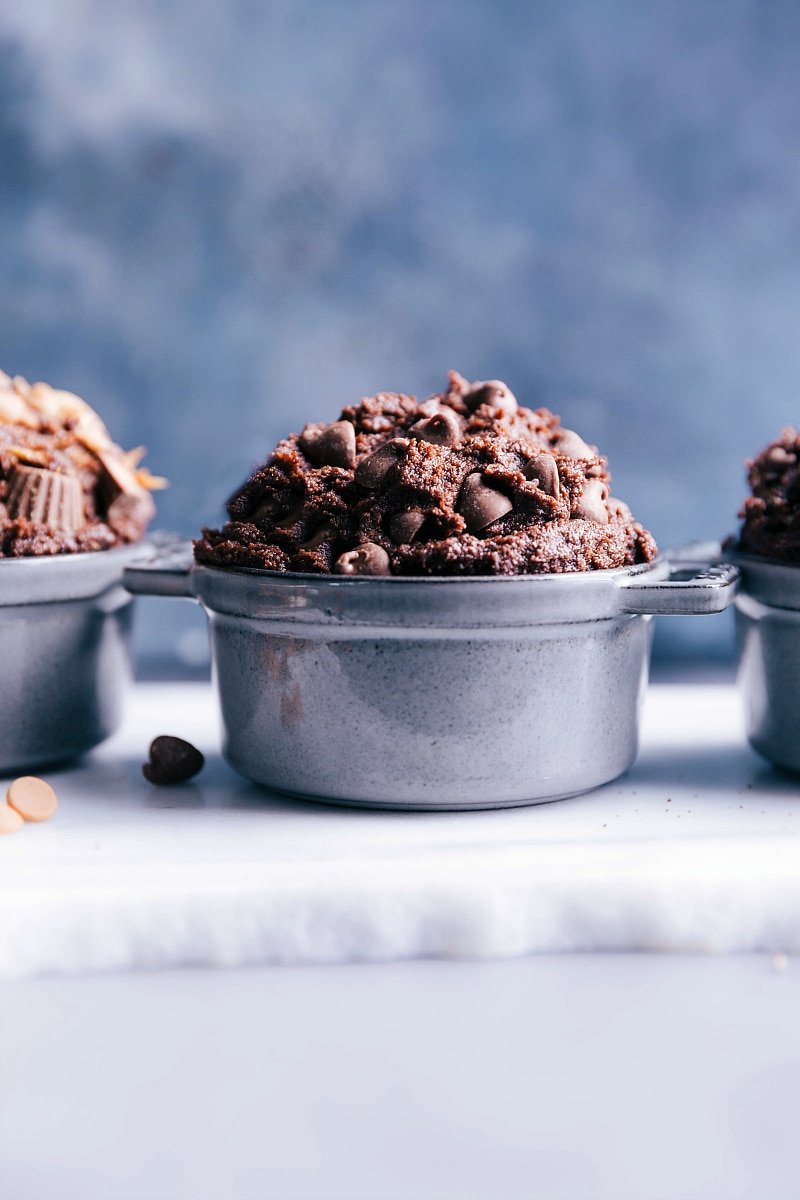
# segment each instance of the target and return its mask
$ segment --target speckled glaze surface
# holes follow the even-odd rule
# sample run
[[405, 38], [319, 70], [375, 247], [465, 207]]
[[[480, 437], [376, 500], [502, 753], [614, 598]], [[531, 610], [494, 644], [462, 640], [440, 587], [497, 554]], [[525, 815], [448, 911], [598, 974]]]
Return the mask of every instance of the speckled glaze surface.
[[145, 553], [141, 546], [94, 553], [47, 558], [0, 560], [0, 659], [4, 684], [0, 692], [0, 773], [7, 774], [74, 759], [107, 738], [119, 725], [124, 691], [130, 672], [131, 595], [121, 585], [123, 569]]
[[[636, 756], [639, 706], [646, 682], [650, 619], [633, 616], [585, 625], [533, 627], [490, 638], [464, 630], [442, 637], [400, 638], [374, 633], [361, 637], [269, 635], [240, 619], [211, 613], [215, 669], [225, 726], [225, 754], [234, 767], [250, 778], [286, 792], [354, 804], [417, 808], [468, 808], [532, 803], [585, 791], [624, 772]], [[256, 672], [266, 676], [267, 686], [241, 687]]]
[[439, 810], [511, 806], [552, 800], [592, 789], [624, 772], [636, 756], [640, 707], [647, 680], [651, 613], [716, 611], [728, 605], [737, 575], [730, 567], [673, 576], [666, 562], [608, 572], [514, 578], [348, 578], [190, 567], [179, 558], [125, 573], [132, 590], [198, 597], [209, 615], [214, 666], [223, 720], [224, 752], [231, 765], [251, 780], [294, 795], [352, 805]]
[[745, 709], [748, 737], [755, 750], [778, 766], [800, 773], [800, 566], [733, 553], [731, 558], [741, 570], [742, 586], [736, 601], [736, 621], [739, 664], [739, 678]]

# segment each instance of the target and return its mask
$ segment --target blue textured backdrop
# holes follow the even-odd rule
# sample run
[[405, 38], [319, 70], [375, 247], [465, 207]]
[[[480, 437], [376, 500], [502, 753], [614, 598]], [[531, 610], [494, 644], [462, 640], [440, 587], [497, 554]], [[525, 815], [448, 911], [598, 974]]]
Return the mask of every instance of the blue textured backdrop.
[[[728, 531], [743, 493], [742, 459], [789, 421], [798, 421], [800, 205], [800, 4], [790, 2], [418, 0], [294, 0], [290, 3], [27, 0], [0, 15], [0, 147], [1, 191], [0, 363], [7, 369], [76, 389], [99, 408], [122, 443], [150, 445], [150, 465], [174, 480], [161, 502], [159, 524], [189, 533], [218, 518], [225, 495], [282, 433], [375, 389], [434, 390], [450, 365], [474, 377], [503, 376], [524, 402], [549, 405], [610, 455], [616, 488], [662, 542]], [[143, 654], [203, 656], [201, 619], [186, 606], [147, 608], [139, 637]], [[660, 641], [666, 653], [724, 652], [730, 632], [724, 621], [666, 623]]]

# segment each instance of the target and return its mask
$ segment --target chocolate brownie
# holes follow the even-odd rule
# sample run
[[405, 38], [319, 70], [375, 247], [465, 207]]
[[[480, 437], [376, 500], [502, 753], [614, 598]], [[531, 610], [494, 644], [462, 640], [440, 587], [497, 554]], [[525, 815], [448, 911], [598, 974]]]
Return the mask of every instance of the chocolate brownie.
[[40, 556], [106, 549], [140, 539], [156, 511], [150, 492], [165, 483], [139, 467], [143, 449], [125, 452], [113, 442], [103, 422], [90, 406], [74, 394], [0, 373], [0, 557]]
[[309, 425], [284, 440], [228, 503], [229, 520], [221, 530], [207, 529], [195, 546], [196, 560], [216, 566], [349, 575], [509, 575], [613, 568], [650, 561], [657, 553], [653, 537], [636, 522], [623, 502], [609, 497], [607, 461], [548, 410], [522, 407], [502, 381], [472, 382], [451, 371], [446, 390], [421, 403], [409, 395], [383, 392], [344, 409], [334, 423]]
[[800, 563], [800, 434], [795, 428], [787, 428], [754, 459], [747, 464], [751, 492], [738, 515], [744, 520], [738, 540], [729, 542], [730, 547], [745, 552]]

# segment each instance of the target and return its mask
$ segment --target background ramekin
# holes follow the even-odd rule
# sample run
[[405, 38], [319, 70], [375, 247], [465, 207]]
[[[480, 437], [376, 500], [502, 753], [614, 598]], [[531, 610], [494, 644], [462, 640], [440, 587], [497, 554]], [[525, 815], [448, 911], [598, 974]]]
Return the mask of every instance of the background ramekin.
[[755, 556], [732, 553], [725, 556], [741, 571], [741, 588], [736, 599], [736, 622], [740, 685], [744, 702], [748, 737], [755, 750], [780, 767], [800, 773], [800, 566]]
[[0, 559], [0, 662], [3, 666], [0, 693], [0, 772], [8, 773], [66, 761], [76, 758], [109, 736], [120, 722], [124, 690], [130, 674], [131, 595], [122, 585], [123, 569], [151, 552], [141, 545], [96, 552], [36, 558]]

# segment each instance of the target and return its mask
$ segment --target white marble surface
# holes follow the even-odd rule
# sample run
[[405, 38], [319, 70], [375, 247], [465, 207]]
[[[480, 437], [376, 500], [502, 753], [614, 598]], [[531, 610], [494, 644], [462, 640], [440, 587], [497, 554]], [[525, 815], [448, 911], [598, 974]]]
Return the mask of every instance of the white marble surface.
[[[656, 685], [649, 690], [641, 758], [627, 777], [583, 798], [526, 809], [442, 815], [367, 812], [316, 806], [269, 795], [241, 779], [220, 760], [214, 697], [207, 685], [137, 685], [120, 734], [76, 769], [48, 775], [61, 797], [57, 817], [0, 842], [0, 972], [7, 978], [200, 965], [224, 966], [370, 961], [420, 957], [502, 957], [549, 951], [640, 949], [791, 952], [800, 950], [800, 784], [768, 767], [743, 744], [737, 693], [727, 685]], [[196, 781], [176, 789], [153, 789], [142, 779], [139, 766], [150, 738], [164, 731], [189, 737], [210, 755], [206, 769]]]

